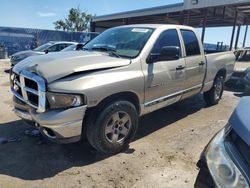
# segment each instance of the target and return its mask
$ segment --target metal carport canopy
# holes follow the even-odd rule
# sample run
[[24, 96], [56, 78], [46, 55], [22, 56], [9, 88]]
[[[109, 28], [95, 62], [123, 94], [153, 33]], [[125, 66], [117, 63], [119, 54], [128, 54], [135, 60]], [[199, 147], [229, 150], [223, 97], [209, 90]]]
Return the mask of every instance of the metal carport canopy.
[[[134, 24], [152, 23], [173, 24], [178, 24], [187, 25], [195, 27], [203, 27], [202, 37], [202, 41], [204, 40], [205, 30], [206, 27], [214, 27], [233, 26], [230, 48], [231, 50], [232, 48], [236, 26], [239, 26], [236, 36], [236, 43], [235, 48], [237, 46], [240, 30], [241, 25], [250, 25], [250, 0], [184, 0], [184, 2], [180, 3], [156, 7], [124, 12], [107, 15], [99, 16], [94, 17], [91, 23], [91, 31], [95, 31], [100, 32], [108, 28], [121, 25]], [[246, 29], [245, 36], [247, 35], [247, 27]]]

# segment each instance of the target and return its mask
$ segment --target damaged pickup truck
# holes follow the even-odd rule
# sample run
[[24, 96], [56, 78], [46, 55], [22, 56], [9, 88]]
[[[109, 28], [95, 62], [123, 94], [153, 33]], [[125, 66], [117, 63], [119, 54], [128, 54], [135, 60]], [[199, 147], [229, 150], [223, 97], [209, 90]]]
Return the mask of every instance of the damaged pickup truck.
[[107, 30], [85, 45], [83, 51], [56, 53], [27, 58], [15, 66], [10, 74], [11, 84], [11, 89], [14, 95], [14, 110], [16, 114], [27, 122], [31, 122], [38, 127], [43, 135], [50, 140], [62, 143], [77, 142], [85, 135], [89, 142], [97, 151], [104, 153], [116, 153], [127, 147], [135, 136], [138, 125], [139, 117], [143, 115], [172, 104], [199, 93], [204, 93], [204, 99], [210, 105], [217, 104], [222, 97], [224, 82], [230, 78], [235, 64], [235, 56], [233, 52], [224, 52], [205, 55], [202, 43], [192, 27], [173, 25], [147, 25], [130, 25], [113, 28]]

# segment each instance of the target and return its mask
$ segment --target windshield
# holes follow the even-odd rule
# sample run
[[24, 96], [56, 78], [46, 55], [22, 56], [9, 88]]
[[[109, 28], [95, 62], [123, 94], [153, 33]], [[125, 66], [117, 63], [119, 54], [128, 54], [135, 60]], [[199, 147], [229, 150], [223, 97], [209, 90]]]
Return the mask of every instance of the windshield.
[[145, 28], [125, 27], [121, 27], [119, 28], [114, 28], [107, 30], [95, 38], [84, 46], [85, 51], [86, 50], [92, 50], [112, 52], [113, 56], [115, 52], [115, 55], [118, 57], [134, 58], [134, 57], [138, 56], [140, 52], [149, 38], [153, 32], [154, 30], [151, 28]]
[[47, 43], [45, 44], [44, 44], [34, 49], [34, 51], [39, 51], [43, 52], [44, 51], [49, 47], [54, 44], [50, 43]]

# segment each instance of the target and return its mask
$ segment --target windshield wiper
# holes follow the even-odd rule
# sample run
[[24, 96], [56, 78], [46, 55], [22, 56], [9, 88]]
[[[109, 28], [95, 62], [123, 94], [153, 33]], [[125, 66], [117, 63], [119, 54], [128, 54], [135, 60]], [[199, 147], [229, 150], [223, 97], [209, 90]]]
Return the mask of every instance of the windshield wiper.
[[99, 46], [97, 47], [92, 47], [91, 50], [105, 51], [106, 52], [110, 54], [108, 55], [112, 55], [115, 56], [119, 58], [121, 58], [121, 57], [117, 52], [116, 50], [107, 46]]

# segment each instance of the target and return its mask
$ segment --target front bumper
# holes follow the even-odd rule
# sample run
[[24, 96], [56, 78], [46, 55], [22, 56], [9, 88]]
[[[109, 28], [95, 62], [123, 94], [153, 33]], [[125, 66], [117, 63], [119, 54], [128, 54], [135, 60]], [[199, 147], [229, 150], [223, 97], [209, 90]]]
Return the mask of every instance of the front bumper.
[[60, 110], [53, 110], [47, 111], [43, 113], [38, 113], [27, 105], [21, 104], [14, 99], [14, 106], [15, 106], [14, 110], [15, 114], [25, 121], [34, 122], [44, 136], [48, 139], [57, 143], [67, 143], [79, 141], [81, 138], [83, 121], [87, 106], [82, 106], [68, 109]]
[[[200, 159], [196, 165], [200, 168], [200, 172], [203, 172], [203, 178], [205, 174], [205, 176], [210, 180], [203, 182], [200, 173], [196, 180], [196, 185], [201, 185], [202, 182], [205, 187], [232, 187], [230, 188], [237, 187], [237, 188], [244, 187], [249, 187], [249, 186], [246, 180], [227, 152], [225, 148], [225, 138], [228, 133], [230, 129], [227, 127], [221, 130], [210, 142], [206, 147], [202, 153]], [[195, 186], [198, 187], [200, 186]]]

